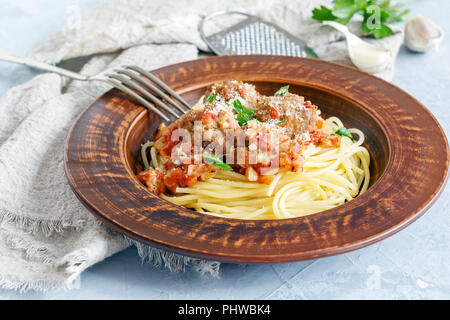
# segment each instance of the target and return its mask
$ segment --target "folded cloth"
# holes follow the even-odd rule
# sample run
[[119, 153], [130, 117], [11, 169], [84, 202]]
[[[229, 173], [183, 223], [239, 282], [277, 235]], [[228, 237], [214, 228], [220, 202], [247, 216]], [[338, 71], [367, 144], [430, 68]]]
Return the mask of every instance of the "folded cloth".
[[[106, 84], [70, 81], [55, 74], [47, 73], [38, 76], [27, 83], [11, 89], [0, 99], [0, 207], [0, 287], [24, 290], [43, 290], [74, 287], [78, 285], [81, 272], [90, 266], [132, 245], [136, 246], [141, 258], [174, 271], [182, 270], [189, 266], [204, 274], [218, 275], [221, 263], [191, 258], [152, 248], [129, 239], [109, 229], [89, 213], [75, 197], [65, 179], [63, 160], [65, 142], [68, 132], [81, 112], [100, 95], [110, 89]], [[250, 12], [278, 25], [306, 41], [323, 59], [350, 64], [342, 34], [311, 20], [311, 10], [329, 2], [324, 0], [221, 1], [187, 0], [156, 0], [150, 1], [110, 0], [85, 12], [78, 21], [73, 19], [40, 46], [31, 57], [52, 64], [71, 58], [94, 55], [80, 72], [84, 74], [96, 74], [107, 68], [122, 64], [134, 64], [149, 70], [174, 63], [197, 58], [200, 51], [209, 51], [199, 36], [198, 24], [203, 16], [215, 11], [232, 9]], [[397, 30], [390, 38], [372, 41], [375, 45], [391, 49], [396, 56], [402, 40], [402, 34]], [[390, 80], [394, 64], [378, 75]], [[350, 25], [353, 30], [358, 31], [358, 21]]]

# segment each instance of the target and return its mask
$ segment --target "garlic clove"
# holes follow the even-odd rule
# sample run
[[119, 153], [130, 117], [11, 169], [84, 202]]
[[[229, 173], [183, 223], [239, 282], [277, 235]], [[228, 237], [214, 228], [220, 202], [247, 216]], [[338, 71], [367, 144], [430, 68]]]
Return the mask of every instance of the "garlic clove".
[[358, 68], [369, 73], [377, 73], [385, 70], [393, 61], [393, 55], [391, 50], [377, 47], [363, 40], [350, 32], [346, 26], [333, 21], [324, 21], [323, 24], [329, 25], [342, 32], [346, 37], [349, 56], [353, 64]]
[[405, 27], [405, 45], [411, 50], [417, 52], [426, 52], [430, 50], [437, 52], [444, 35], [444, 33], [442, 29], [430, 19], [420, 14], [412, 18], [406, 22]]
[[388, 49], [384, 49], [373, 46], [367, 43], [359, 43], [352, 45], [349, 49], [349, 54], [352, 61], [356, 67], [369, 73], [376, 73], [380, 72], [384, 70], [388, 67], [391, 62], [393, 58], [392, 52]]

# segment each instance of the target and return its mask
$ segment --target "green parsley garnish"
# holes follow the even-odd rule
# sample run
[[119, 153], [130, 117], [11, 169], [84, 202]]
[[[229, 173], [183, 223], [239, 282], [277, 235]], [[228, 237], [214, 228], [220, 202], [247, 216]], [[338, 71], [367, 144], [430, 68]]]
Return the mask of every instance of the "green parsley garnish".
[[246, 125], [248, 121], [253, 120], [253, 115], [256, 110], [251, 109], [247, 109], [242, 106], [242, 104], [239, 99], [237, 99], [233, 101], [233, 106], [236, 112], [237, 112], [236, 119], [239, 123], [240, 127]]
[[404, 20], [405, 16], [411, 11], [404, 8], [404, 4], [402, 3], [391, 4], [391, 0], [333, 0], [333, 8], [329, 8], [323, 5], [319, 8], [315, 8], [312, 12], [313, 13], [312, 17], [320, 22], [327, 21], [334, 21], [346, 25], [356, 13], [361, 13], [363, 17], [363, 21], [361, 27], [363, 33], [367, 35], [372, 34], [376, 39], [387, 37], [392, 34], [392, 29], [387, 25], [399, 22]]
[[276, 123], [276, 125], [280, 125], [287, 121], [287, 119], [284, 119]]
[[282, 87], [273, 95], [275, 96], [279, 96], [283, 95], [287, 93], [289, 88], [289, 85], [287, 85]]
[[234, 107], [237, 113], [239, 113], [243, 111], [244, 110], [244, 106], [243, 108], [242, 104], [239, 99], [235, 99], [233, 103], [233, 107]]
[[222, 161], [222, 159], [223, 155], [215, 155], [204, 153], [203, 152], [202, 156], [207, 163], [214, 165], [224, 170], [233, 170], [233, 168], [227, 164]]
[[215, 98], [215, 94], [214, 93], [210, 93], [212, 94], [207, 98], [207, 102], [211, 103], [212, 102], [213, 102]]
[[352, 140], [354, 140], [354, 138], [350, 132], [344, 127], [339, 128], [334, 134], [331, 135], [336, 135], [345, 136], [351, 139]]
[[237, 114], [236, 119], [239, 122], [240, 126], [245, 126], [248, 122], [249, 121], [254, 119], [253, 116], [253, 112], [254, 114], [255, 110], [248, 109], [244, 109], [243, 111]]

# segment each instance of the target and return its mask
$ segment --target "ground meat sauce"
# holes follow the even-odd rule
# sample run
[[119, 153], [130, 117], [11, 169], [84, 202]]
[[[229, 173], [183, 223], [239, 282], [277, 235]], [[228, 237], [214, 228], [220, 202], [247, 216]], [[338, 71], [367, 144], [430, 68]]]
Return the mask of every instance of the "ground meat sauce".
[[[198, 156], [202, 157], [202, 153], [215, 154], [213, 146], [219, 146], [228, 154], [234, 152], [235, 163], [230, 164], [233, 171], [245, 174], [250, 181], [257, 181], [261, 183], [270, 183], [276, 170], [272, 174], [266, 170], [263, 175], [263, 169], [274, 164], [281, 169], [298, 172], [302, 170], [303, 160], [302, 149], [312, 143], [317, 146], [336, 147], [340, 142], [339, 136], [332, 136], [322, 130], [323, 119], [319, 116], [317, 107], [303, 97], [289, 92], [278, 96], [265, 96], [257, 92], [253, 85], [234, 80], [211, 84], [205, 92], [204, 99], [179, 119], [168, 126], [161, 125], [155, 137], [154, 147], [164, 165], [163, 172], [156, 169], [145, 170], [137, 175], [139, 180], [157, 194], [168, 191], [175, 194], [178, 187], [191, 187], [198, 181], [203, 181], [215, 175], [220, 168], [215, 165], [204, 161], [199, 162]], [[172, 134], [177, 129], [184, 129], [190, 134], [191, 144], [182, 144], [178, 140], [172, 141]], [[228, 140], [224, 137], [232, 130], [241, 130], [245, 135], [245, 145], [238, 145], [234, 139]], [[255, 159], [251, 160], [251, 141], [256, 142], [260, 151]], [[196, 132], [200, 134], [202, 149], [199, 153], [194, 150]], [[270, 133], [278, 138], [278, 148], [274, 146], [269, 138]], [[245, 109], [246, 116], [251, 115], [242, 121], [239, 114], [240, 109]], [[174, 154], [184, 159], [182, 163], [173, 162]], [[226, 157], [221, 155], [221, 160], [226, 163]], [[239, 153], [242, 161], [236, 161]]]

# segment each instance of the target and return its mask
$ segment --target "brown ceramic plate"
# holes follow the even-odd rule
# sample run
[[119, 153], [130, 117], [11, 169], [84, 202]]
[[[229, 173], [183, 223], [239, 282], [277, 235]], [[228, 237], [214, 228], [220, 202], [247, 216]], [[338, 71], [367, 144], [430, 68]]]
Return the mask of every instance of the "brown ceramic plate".
[[282, 85], [289, 84], [291, 92], [301, 94], [318, 106], [326, 116], [337, 115], [347, 127], [360, 128], [366, 135], [366, 145], [371, 155], [371, 185], [368, 191], [350, 202], [330, 210], [309, 216], [284, 220], [254, 221], [221, 218], [198, 213], [166, 202], [150, 192], [134, 177], [139, 168], [139, 146], [156, 131], [160, 119], [116, 90], [112, 90], [103, 95], [83, 113], [73, 128], [68, 139], [65, 157], [66, 173], [70, 185], [78, 198], [92, 213], [110, 227], [136, 240], [154, 247], [194, 257], [241, 263], [273, 263], [308, 259], [341, 253], [363, 247], [392, 235], [420, 217], [438, 197], [447, 179], [449, 158], [448, 143], [439, 123], [426, 108], [405, 92], [385, 81], [347, 66], [312, 59], [260, 55], [214, 57], [177, 64], [152, 71], [191, 103], [196, 102], [210, 82], [232, 79], [254, 83], [260, 92], [271, 95]]

